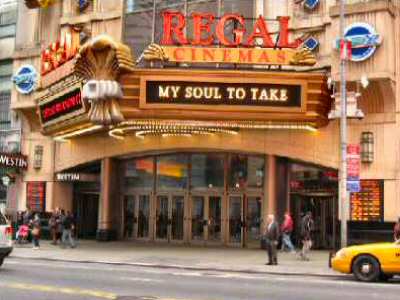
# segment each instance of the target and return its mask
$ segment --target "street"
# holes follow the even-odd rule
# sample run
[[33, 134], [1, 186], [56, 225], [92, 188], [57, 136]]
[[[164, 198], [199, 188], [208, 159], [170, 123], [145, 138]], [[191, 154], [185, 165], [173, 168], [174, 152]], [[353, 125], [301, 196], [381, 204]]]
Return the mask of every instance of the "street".
[[224, 299], [279, 300], [291, 300], [336, 299], [340, 296], [347, 300], [356, 299], [374, 299], [397, 300], [400, 292], [400, 279], [387, 283], [380, 283], [366, 284], [357, 282], [350, 276], [293, 276], [254, 274], [239, 272], [195, 271], [179, 269], [129, 266], [108, 264], [58, 262], [50, 261], [13, 258], [7, 260], [0, 270], [0, 300], [11, 300], [94, 299], [167, 299], [220, 300]]

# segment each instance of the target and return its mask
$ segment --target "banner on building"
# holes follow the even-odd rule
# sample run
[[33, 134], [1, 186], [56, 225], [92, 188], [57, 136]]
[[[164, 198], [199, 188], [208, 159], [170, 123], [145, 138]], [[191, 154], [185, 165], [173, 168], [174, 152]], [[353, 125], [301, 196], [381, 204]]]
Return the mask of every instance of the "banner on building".
[[360, 190], [360, 168], [361, 166], [360, 161], [361, 163], [360, 156], [360, 145], [358, 144], [349, 144], [347, 147], [347, 190], [350, 192], [359, 192]]

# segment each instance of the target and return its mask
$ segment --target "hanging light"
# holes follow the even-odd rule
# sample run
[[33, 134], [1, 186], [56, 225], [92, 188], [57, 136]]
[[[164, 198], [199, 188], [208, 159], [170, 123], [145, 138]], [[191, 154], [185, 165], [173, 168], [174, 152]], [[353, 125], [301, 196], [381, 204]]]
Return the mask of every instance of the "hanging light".
[[33, 165], [34, 169], [41, 169], [42, 167], [43, 155], [43, 151], [44, 147], [41, 145], [36, 145], [34, 149], [34, 156]]
[[374, 159], [374, 139], [373, 132], [362, 132], [361, 137], [361, 161], [364, 163], [372, 163]]

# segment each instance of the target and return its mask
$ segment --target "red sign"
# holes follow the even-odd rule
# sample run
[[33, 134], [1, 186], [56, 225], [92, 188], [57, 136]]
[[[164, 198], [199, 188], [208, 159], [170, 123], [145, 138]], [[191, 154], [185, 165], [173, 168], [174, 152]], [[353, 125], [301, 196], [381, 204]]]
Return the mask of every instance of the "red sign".
[[74, 58], [78, 52], [79, 46], [79, 34], [72, 29], [68, 30], [70, 31], [64, 33], [59, 40], [50, 44], [47, 48], [42, 51], [41, 58], [41, 74], [44, 75], [56, 69], [63, 64], [68, 61]]
[[352, 179], [353, 180], [358, 180], [360, 176], [360, 145], [356, 144], [352, 144], [347, 146], [347, 172], [348, 180]]
[[79, 113], [84, 109], [84, 105], [81, 96], [81, 89], [79, 85], [77, 87], [62, 95], [50, 101], [39, 104], [39, 110], [41, 118], [42, 124], [49, 123], [51, 121], [55, 122], [57, 120]]
[[[189, 37], [186, 35], [187, 19], [181, 12], [175, 11], [165, 11], [162, 13], [163, 23], [163, 35], [161, 45], [180, 45], [209, 46], [217, 43], [229, 47], [243, 46], [250, 47], [256, 46], [256, 41], [262, 41], [261, 46], [265, 48], [298, 48], [302, 41], [299, 39], [289, 43], [289, 17], [285, 16], [277, 19], [279, 23], [279, 39], [276, 44], [273, 37], [268, 28], [266, 20], [260, 15], [255, 21], [251, 32], [247, 32], [246, 38], [245, 18], [238, 14], [226, 14], [217, 20], [216, 16], [210, 13], [203, 13], [195, 12], [191, 14], [193, 32], [193, 36]], [[234, 25], [232, 31], [227, 34], [226, 29], [230, 25]]]

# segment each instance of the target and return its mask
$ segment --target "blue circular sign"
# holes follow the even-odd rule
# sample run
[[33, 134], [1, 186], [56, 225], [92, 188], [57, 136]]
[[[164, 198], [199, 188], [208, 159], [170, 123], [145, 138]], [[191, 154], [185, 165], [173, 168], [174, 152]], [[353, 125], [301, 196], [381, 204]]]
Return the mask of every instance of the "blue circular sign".
[[381, 42], [381, 38], [380, 37], [372, 26], [366, 23], [353, 23], [345, 29], [344, 35], [345, 39], [351, 41], [351, 60], [356, 62], [365, 60], [372, 56], [375, 52], [377, 47]]
[[36, 87], [38, 80], [38, 74], [36, 70], [33, 66], [29, 65], [22, 65], [18, 70], [16, 74], [12, 77], [12, 81], [13, 81], [16, 87], [17, 91], [23, 94], [28, 94], [32, 92]]

